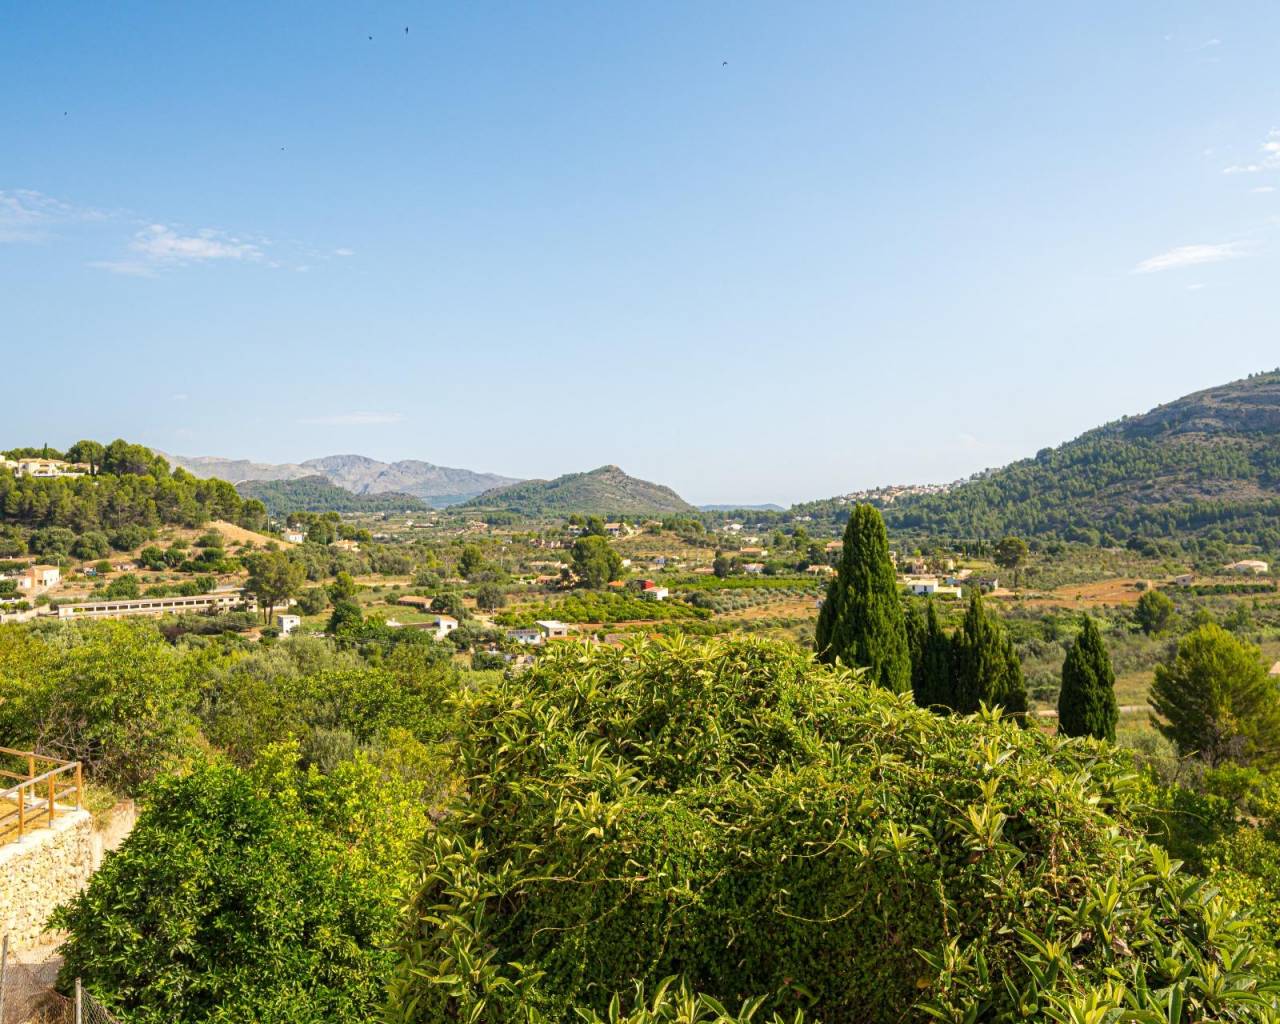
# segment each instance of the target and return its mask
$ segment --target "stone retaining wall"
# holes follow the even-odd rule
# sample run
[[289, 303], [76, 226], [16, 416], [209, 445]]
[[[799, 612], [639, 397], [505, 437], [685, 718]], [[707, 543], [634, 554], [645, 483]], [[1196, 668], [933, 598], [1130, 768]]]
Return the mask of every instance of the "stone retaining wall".
[[0, 846], [0, 934], [9, 934], [11, 949], [22, 949], [37, 942], [52, 911], [78, 893], [87, 883], [101, 857], [101, 842], [97, 841], [90, 812], [69, 810], [56, 818], [52, 827], [35, 829], [21, 840]]

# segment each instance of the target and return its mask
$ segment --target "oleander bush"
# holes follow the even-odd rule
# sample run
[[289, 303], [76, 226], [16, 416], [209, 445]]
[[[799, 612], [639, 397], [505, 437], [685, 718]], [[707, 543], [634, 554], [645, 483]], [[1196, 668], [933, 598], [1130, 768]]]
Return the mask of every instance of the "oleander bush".
[[810, 1021], [1179, 1021], [1275, 1020], [1278, 988], [1270, 948], [1255, 946], [1248, 919], [1141, 834], [1139, 801], [1148, 794], [1128, 755], [1090, 741], [1061, 741], [984, 714], [963, 718], [935, 716], [839, 667], [824, 667], [787, 645], [747, 638], [699, 640], [632, 640], [619, 649], [558, 645], [525, 674], [491, 679], [458, 697], [460, 797], [420, 847], [421, 873], [386, 1006], [388, 1024], [419, 1022], [736, 1021], [798, 1018]]

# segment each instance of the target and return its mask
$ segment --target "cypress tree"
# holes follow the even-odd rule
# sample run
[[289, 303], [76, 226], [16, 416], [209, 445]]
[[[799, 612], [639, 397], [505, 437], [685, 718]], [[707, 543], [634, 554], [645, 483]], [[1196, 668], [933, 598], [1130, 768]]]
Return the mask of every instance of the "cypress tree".
[[918, 602], [910, 602], [906, 616], [906, 629], [908, 641], [908, 649], [911, 666], [911, 691], [918, 706], [928, 706], [921, 703], [923, 697], [927, 696], [928, 683], [924, 675], [924, 651], [927, 634], [927, 625], [924, 611]]
[[917, 703], [924, 707], [946, 707], [951, 691], [954, 673], [951, 641], [941, 626], [934, 603], [929, 600], [926, 618], [926, 631], [923, 653], [924, 665], [922, 674], [925, 680], [925, 701], [917, 699]]
[[1086, 614], [1083, 618], [1082, 632], [1066, 654], [1062, 671], [1062, 681], [1058, 704], [1058, 733], [1065, 736], [1090, 736], [1100, 739], [1114, 740], [1119, 713], [1114, 687], [1115, 680], [1109, 654], [1093, 619]]
[[950, 699], [944, 702], [958, 713], [969, 714], [976, 712], [982, 703], [990, 707], [1002, 706], [1007, 714], [1022, 715], [1026, 710], [1026, 690], [1019, 659], [1010, 637], [1000, 625], [986, 615], [980, 592], [975, 589], [972, 594], [962, 627], [953, 635], [951, 646], [952, 666]]
[[817, 655], [821, 661], [868, 668], [868, 681], [900, 694], [911, 689], [912, 674], [905, 620], [894, 569], [889, 556], [887, 535], [880, 513], [870, 505], [855, 506], [844, 533], [842, 553], [837, 575], [832, 581], [818, 619], [816, 634]]
[[950, 704], [952, 685], [952, 672], [951, 641], [941, 626], [934, 603], [930, 598], [923, 609], [919, 603], [913, 603], [907, 621], [908, 635], [912, 667], [912, 693], [916, 704], [921, 707], [944, 711]]

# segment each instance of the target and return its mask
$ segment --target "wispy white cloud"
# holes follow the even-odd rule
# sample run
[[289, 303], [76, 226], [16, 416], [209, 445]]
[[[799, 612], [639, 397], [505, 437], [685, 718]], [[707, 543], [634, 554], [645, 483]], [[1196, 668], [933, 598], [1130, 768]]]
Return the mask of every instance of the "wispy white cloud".
[[187, 392], [177, 392], [170, 395], [170, 400], [177, 402], [189, 400], [190, 396]]
[[0, 190], [0, 242], [37, 242], [47, 239], [55, 226], [68, 223], [104, 220], [108, 215], [102, 211], [76, 206], [34, 190], [17, 189], [13, 190]]
[[1259, 186], [1251, 189], [1251, 193], [1263, 194], [1275, 192], [1275, 186]]
[[1242, 257], [1249, 251], [1245, 243], [1229, 242], [1228, 243], [1187, 245], [1174, 248], [1139, 262], [1133, 269], [1132, 273], [1143, 274], [1183, 268], [1192, 266], [1222, 262]]
[[1274, 169], [1280, 169], [1280, 129], [1272, 129], [1260, 147], [1262, 155], [1259, 159], [1243, 164], [1234, 164], [1223, 168], [1223, 174], [1249, 174]]
[[351, 257], [355, 255], [354, 250], [344, 247], [333, 249], [333, 255], [339, 257]]
[[193, 234], [183, 235], [163, 224], [152, 224], [137, 233], [129, 248], [146, 260], [161, 264], [185, 264], [221, 260], [265, 262], [265, 255], [258, 245], [209, 229], [201, 230]]
[[1196, 291], [1201, 290], [1205, 288], [1205, 283], [1194, 283], [1186, 285], [1186, 289], [1192, 291]]
[[154, 276], [162, 270], [221, 261], [242, 262], [273, 265], [262, 248], [266, 241], [248, 241], [210, 228], [184, 234], [165, 224], [151, 224], [136, 233], [128, 246], [129, 255], [119, 259], [92, 262], [91, 266], [117, 273], [138, 276]]
[[402, 422], [404, 418], [401, 413], [375, 412], [362, 411], [341, 413], [315, 417], [299, 418], [297, 423], [307, 425], [342, 426], [363, 426], [389, 424]]

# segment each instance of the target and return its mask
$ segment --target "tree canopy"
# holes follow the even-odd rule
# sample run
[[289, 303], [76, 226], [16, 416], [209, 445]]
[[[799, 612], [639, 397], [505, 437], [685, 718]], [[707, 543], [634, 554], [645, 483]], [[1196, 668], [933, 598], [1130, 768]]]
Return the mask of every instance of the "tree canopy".
[[[441, 1020], [547, 1021], [672, 1019], [637, 1006], [636, 984], [651, 994], [670, 975], [717, 1007], [760, 996], [764, 1012], [822, 1021], [1041, 1020], [1166, 1019], [1170, 987], [1193, 1020], [1251, 1019], [1248, 1005], [1215, 995], [1218, 957], [1231, 960], [1233, 991], [1275, 991], [1274, 977], [1230, 910], [1140, 837], [1129, 815], [1144, 796], [1127, 759], [978, 716], [966, 719], [930, 715], [882, 688], [861, 685], [852, 670], [822, 666], [782, 644], [741, 639], [706, 643], [638, 641], [617, 649], [562, 645], [548, 651], [529, 673], [497, 677], [460, 697], [458, 755], [466, 786], [422, 847], [421, 881], [386, 1004], [390, 1024], [433, 1024]], [[1098, 1017], [1071, 1016], [1087, 999]]]

